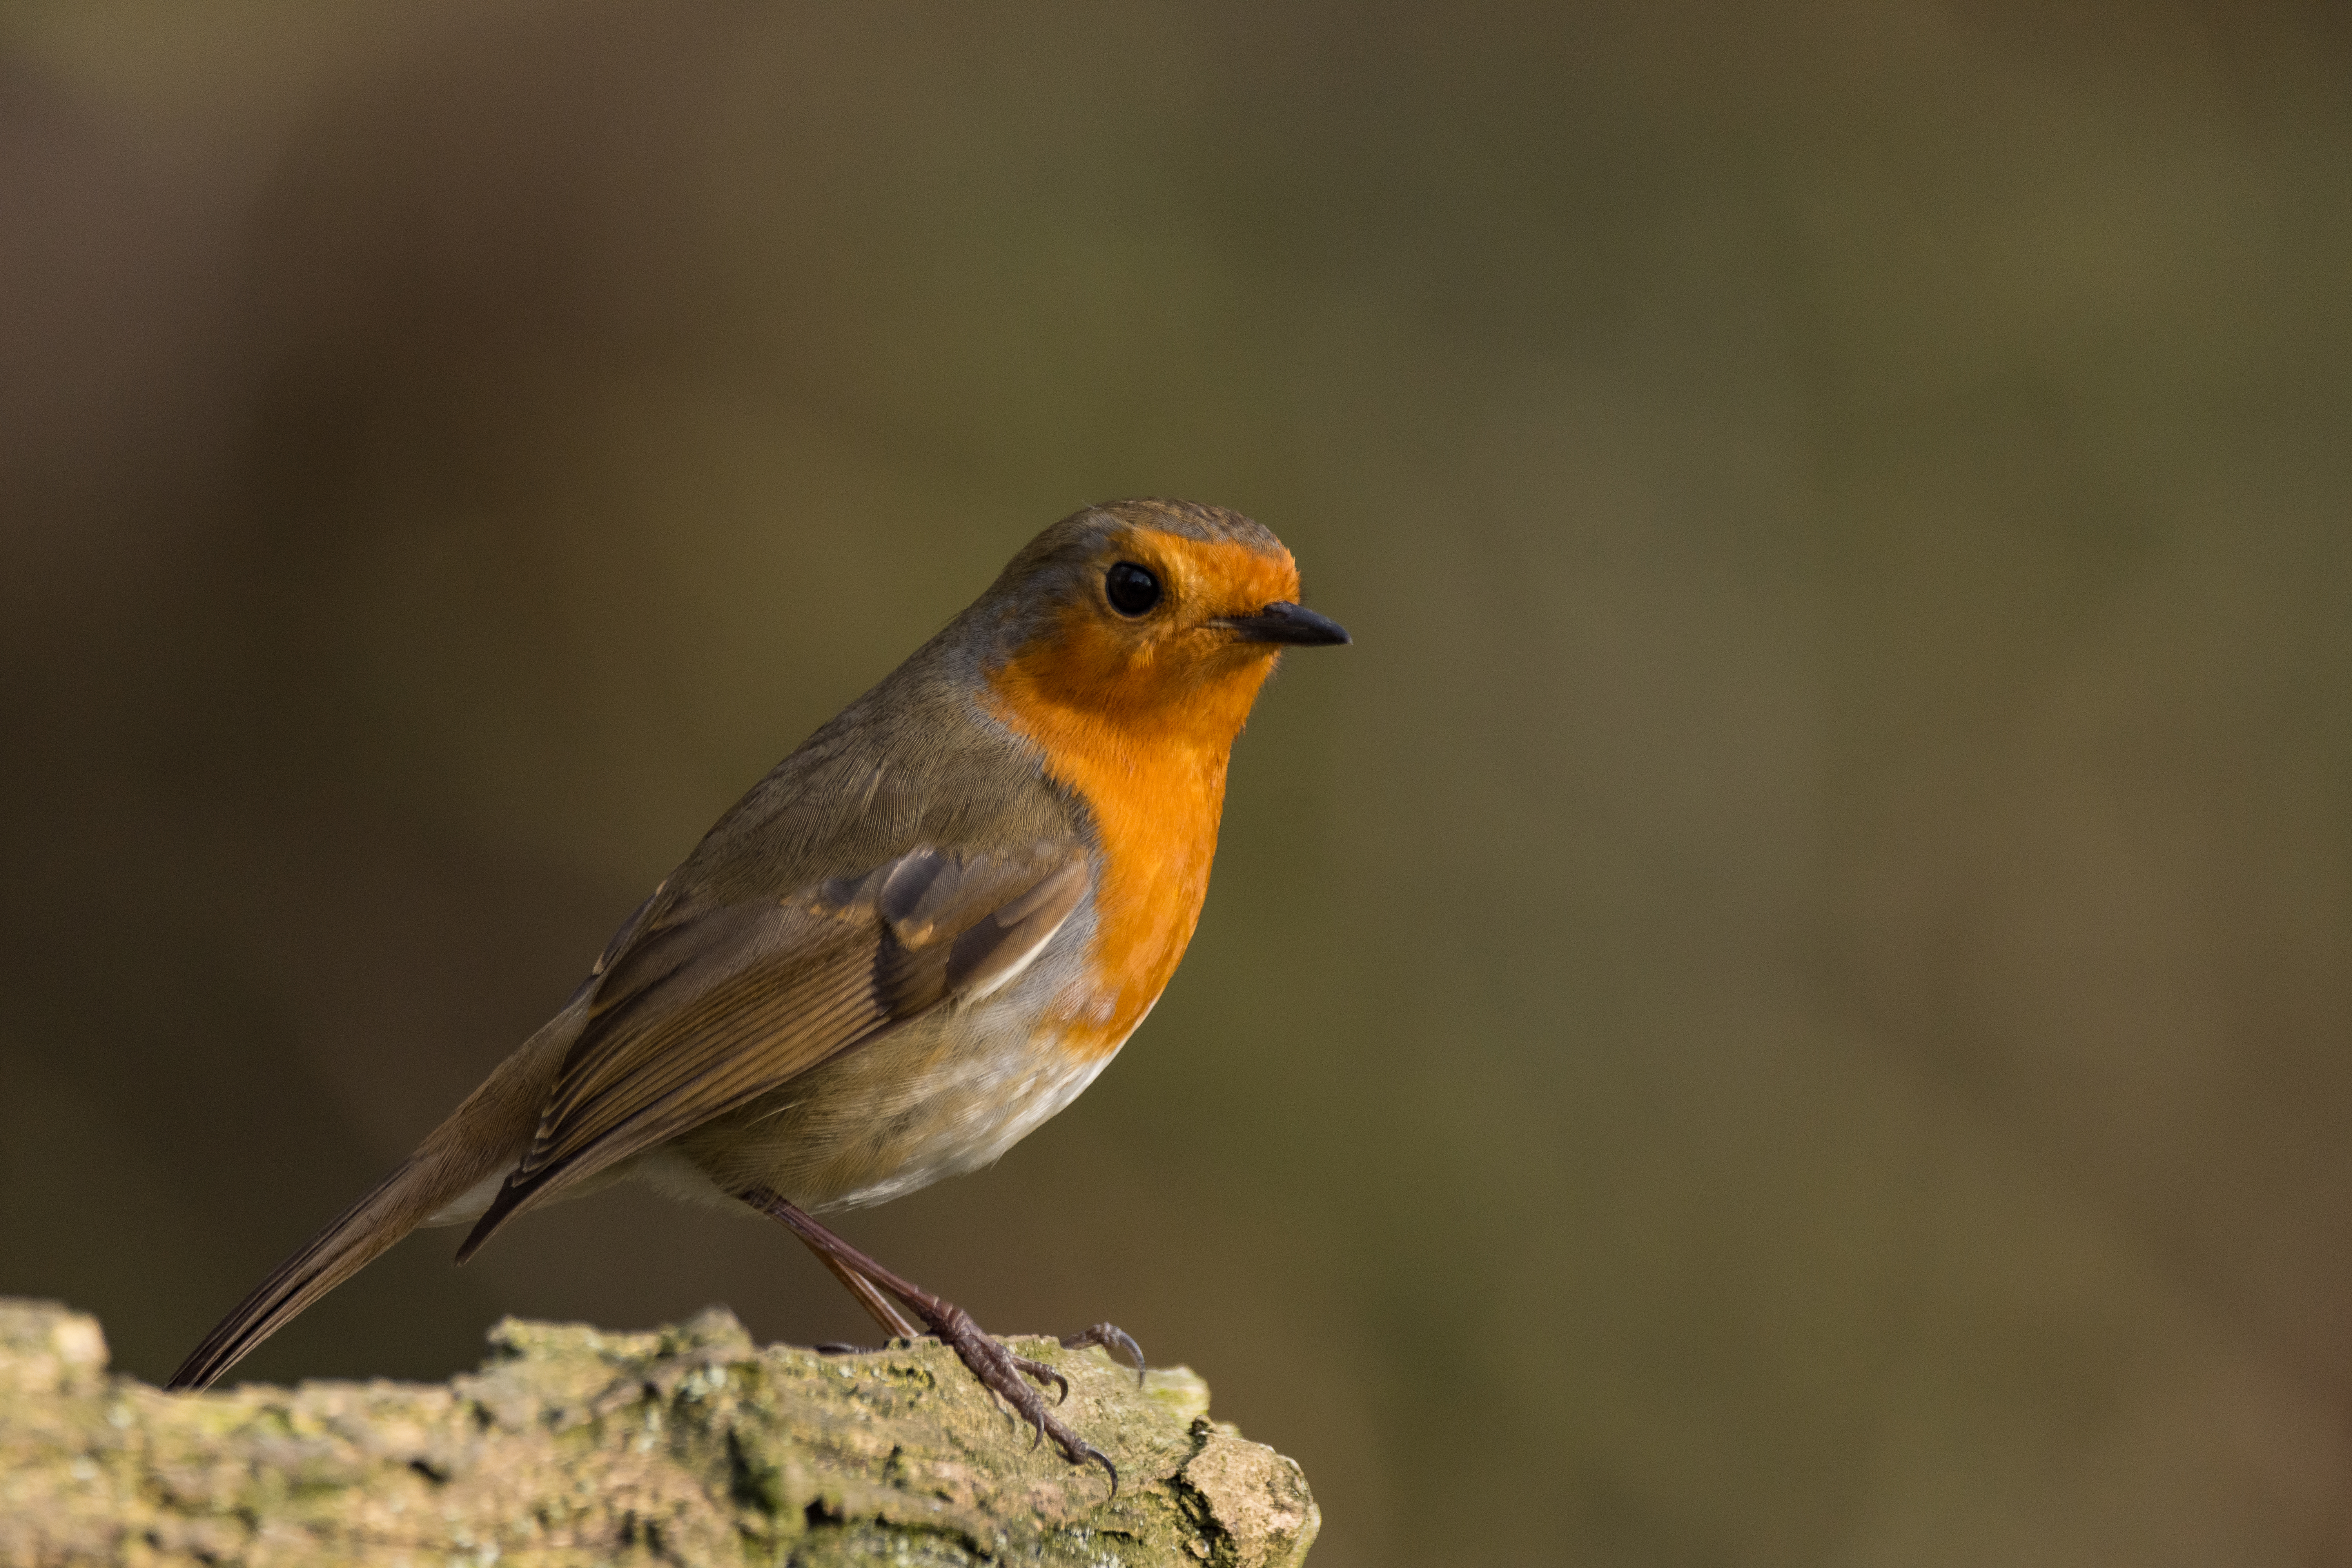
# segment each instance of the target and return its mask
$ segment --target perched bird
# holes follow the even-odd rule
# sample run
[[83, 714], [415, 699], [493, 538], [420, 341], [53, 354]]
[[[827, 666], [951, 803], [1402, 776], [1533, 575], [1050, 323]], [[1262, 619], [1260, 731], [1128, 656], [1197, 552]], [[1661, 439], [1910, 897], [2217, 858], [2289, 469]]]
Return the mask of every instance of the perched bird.
[[[1148, 1015], [1183, 954], [1206, 895], [1232, 744], [1284, 647], [1348, 643], [1340, 626], [1302, 606], [1294, 559], [1270, 531], [1244, 516], [1201, 504], [1146, 499], [1090, 507], [1049, 527], [1015, 556], [990, 589], [891, 674], [818, 731], [731, 808], [619, 930], [572, 997], [394, 1170], [261, 1283], [188, 1357], [169, 1386], [205, 1387], [257, 1344], [417, 1226], [470, 1224], [460, 1263], [520, 1211], [635, 1176], [678, 1198], [753, 1207], [792, 1228], [890, 1334], [934, 1333], [1073, 1463], [1111, 1463], [1052, 1415], [1037, 1387], [1058, 1376], [984, 1334], [961, 1310], [878, 1264], [811, 1215], [883, 1202], [994, 1161], [1079, 1094]], [[1131, 1339], [1103, 1323], [1064, 1342], [1106, 1344], [1143, 1363]]]

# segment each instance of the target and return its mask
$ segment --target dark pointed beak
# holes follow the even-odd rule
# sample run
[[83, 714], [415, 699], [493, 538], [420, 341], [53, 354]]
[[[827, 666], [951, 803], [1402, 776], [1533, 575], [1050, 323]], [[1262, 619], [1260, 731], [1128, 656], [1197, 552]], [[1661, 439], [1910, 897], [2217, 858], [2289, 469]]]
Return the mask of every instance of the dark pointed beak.
[[1304, 646], [1349, 645], [1352, 640], [1346, 629], [1332, 620], [1290, 602], [1274, 602], [1255, 615], [1223, 617], [1209, 623], [1233, 632], [1238, 640]]

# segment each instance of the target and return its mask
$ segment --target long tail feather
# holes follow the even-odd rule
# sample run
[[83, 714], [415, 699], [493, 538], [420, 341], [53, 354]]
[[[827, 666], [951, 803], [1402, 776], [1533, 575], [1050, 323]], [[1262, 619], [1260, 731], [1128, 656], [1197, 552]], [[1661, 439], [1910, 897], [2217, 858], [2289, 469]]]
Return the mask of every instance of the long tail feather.
[[168, 1389], [203, 1388], [308, 1307], [482, 1181], [514, 1163], [530, 1142], [548, 1085], [578, 1028], [580, 1014], [575, 1001], [499, 1068], [413, 1154], [279, 1266], [207, 1335], [167, 1383]]
[[420, 1189], [419, 1156], [412, 1156], [281, 1264], [211, 1331], [173, 1374], [166, 1388], [205, 1388], [275, 1331], [409, 1233], [436, 1206]]

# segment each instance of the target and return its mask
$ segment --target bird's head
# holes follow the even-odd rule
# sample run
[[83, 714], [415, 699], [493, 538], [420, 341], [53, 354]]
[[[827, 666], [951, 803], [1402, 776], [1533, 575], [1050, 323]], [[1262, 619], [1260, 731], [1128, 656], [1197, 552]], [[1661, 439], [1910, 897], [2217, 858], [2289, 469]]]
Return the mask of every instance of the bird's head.
[[1218, 744], [1229, 743], [1285, 647], [1346, 644], [1350, 637], [1339, 624], [1299, 605], [1299, 577], [1293, 557], [1269, 530], [1238, 513], [1194, 503], [1145, 499], [1093, 506], [1049, 527], [1015, 557], [981, 604], [993, 647], [987, 679], [998, 700], [1019, 712], [1046, 704], [1129, 732]]

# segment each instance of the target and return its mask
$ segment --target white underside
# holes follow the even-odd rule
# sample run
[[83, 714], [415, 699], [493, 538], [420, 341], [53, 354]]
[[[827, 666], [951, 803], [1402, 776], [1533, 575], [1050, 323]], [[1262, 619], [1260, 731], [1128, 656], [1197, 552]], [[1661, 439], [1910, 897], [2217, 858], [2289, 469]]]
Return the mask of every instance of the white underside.
[[961, 1137], [943, 1144], [930, 1159], [914, 1161], [893, 1174], [833, 1200], [826, 1207], [861, 1207], [886, 1202], [918, 1190], [945, 1177], [982, 1168], [1001, 1159], [1012, 1147], [1072, 1102], [1108, 1065], [1115, 1051], [1087, 1060], [1073, 1060], [1057, 1044], [1032, 1039], [1029, 1066], [1017, 1076], [1015, 1086], [997, 1103], [1018, 1107], [1010, 1112], [976, 1113], [965, 1120]]
[[481, 1216], [488, 1208], [507, 1179], [508, 1172], [500, 1171], [485, 1177], [422, 1223], [428, 1227], [469, 1224]]

